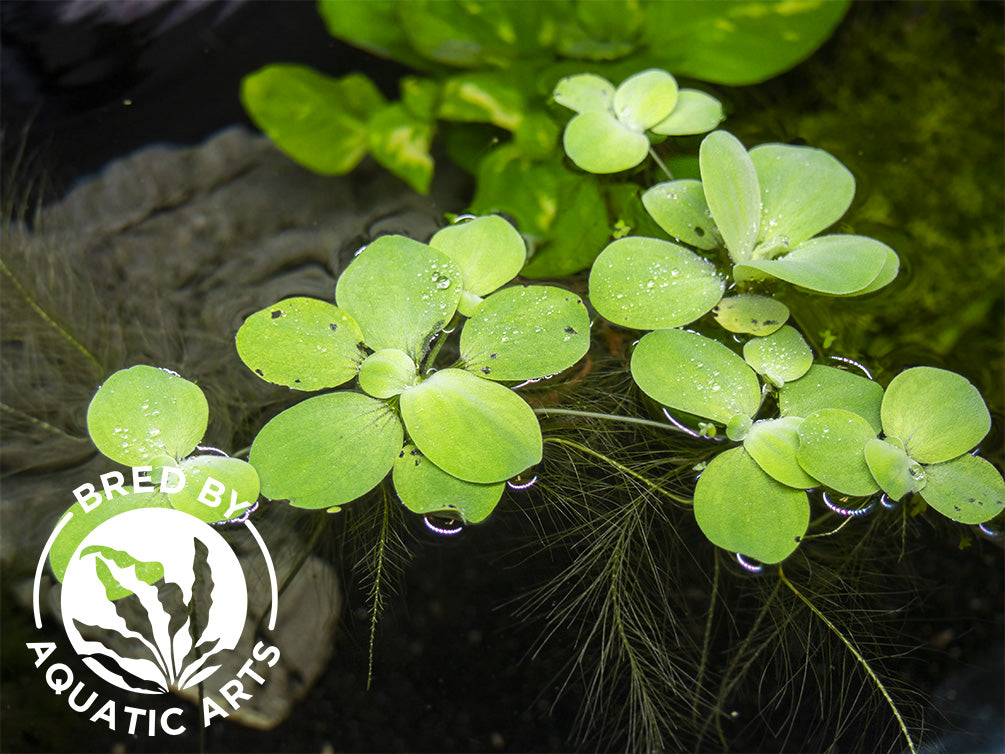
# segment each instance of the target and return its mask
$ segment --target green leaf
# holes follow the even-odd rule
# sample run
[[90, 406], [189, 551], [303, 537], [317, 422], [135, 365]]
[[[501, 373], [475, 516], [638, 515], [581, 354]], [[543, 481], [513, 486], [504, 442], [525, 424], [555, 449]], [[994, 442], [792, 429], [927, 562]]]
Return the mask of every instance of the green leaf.
[[781, 483], [793, 488], [806, 489], [818, 486], [819, 482], [807, 474], [796, 458], [799, 445], [799, 436], [797, 430], [804, 419], [797, 417], [783, 417], [755, 422], [743, 439], [743, 447], [765, 473]]
[[839, 161], [825, 151], [811, 147], [768, 144], [755, 147], [749, 153], [756, 170], [761, 191], [762, 208], [760, 242], [771, 245], [784, 236], [784, 246], [791, 248], [816, 235], [839, 220], [850, 205], [855, 191], [855, 178]]
[[411, 47], [404, 26], [399, 19], [400, 0], [319, 0], [318, 9], [330, 34], [381, 57], [391, 58], [422, 71], [431, 68], [429, 61]]
[[820, 409], [827, 408], [842, 409], [856, 414], [866, 420], [876, 435], [881, 431], [880, 406], [883, 399], [883, 389], [878, 383], [848, 371], [821, 365], [813, 365], [804, 376], [793, 382], [787, 382], [779, 392], [779, 409], [784, 416], [806, 417]]
[[420, 384], [403, 392], [400, 397], [401, 414], [411, 439], [424, 455], [444, 471], [465, 481], [487, 483], [505, 481], [541, 460], [542, 440], [537, 418], [527, 404], [512, 390], [461, 369], [445, 369], [436, 372]]
[[336, 392], [310, 398], [281, 413], [266, 424], [253, 442], [249, 459], [261, 479], [261, 493], [271, 499], [287, 499], [295, 507], [318, 509], [342, 505], [356, 499], [375, 487], [387, 474], [403, 444], [403, 426], [385, 402], [352, 392]]
[[[478, 165], [475, 197], [468, 211], [478, 214], [503, 212], [513, 216], [519, 228], [534, 239], [536, 246], [521, 274], [527, 277], [556, 277], [571, 274], [588, 267], [610, 235], [610, 221], [606, 204], [600, 190], [598, 178], [566, 167], [560, 154], [555, 154], [548, 162], [535, 162], [525, 156], [513, 144], [506, 144], [491, 151]], [[521, 191], [513, 191], [512, 186], [521, 186]]]
[[718, 99], [702, 91], [691, 89], [681, 89], [678, 93], [676, 105], [670, 115], [650, 129], [655, 134], [680, 136], [700, 134], [712, 131], [724, 118], [722, 104]]
[[440, 84], [430, 79], [412, 76], [404, 76], [399, 81], [399, 86], [402, 104], [410, 113], [423, 122], [432, 122], [436, 117], [436, 109], [440, 96]]
[[172, 508], [166, 496], [158, 491], [150, 492], [132, 492], [131, 487], [124, 487], [128, 494], [121, 496], [117, 495], [108, 500], [103, 500], [95, 507], [86, 512], [78, 501], [70, 506], [60, 519], [71, 516], [70, 520], [64, 525], [49, 551], [49, 562], [56, 580], [62, 582], [66, 570], [76, 550], [86, 537], [101, 524], [124, 512], [145, 508]]
[[504, 72], [491, 71], [461, 74], [447, 79], [442, 86], [438, 117], [445, 120], [468, 122], [484, 122], [491, 123], [512, 132], [517, 129], [528, 106], [523, 92], [515, 86], [511, 75]]
[[854, 496], [866, 496], [875, 493], [879, 488], [866, 462], [864, 451], [867, 443], [875, 437], [874, 431], [864, 419], [851, 412], [839, 409], [821, 409], [806, 417], [797, 429], [800, 442], [797, 458], [804, 470], [823, 484], [843, 494]]
[[705, 196], [714, 220], [734, 263], [749, 259], [758, 237], [761, 208], [760, 190], [757, 173], [747, 151], [736, 137], [725, 131], [714, 131], [703, 140], [699, 149], [699, 159]]
[[703, 187], [700, 181], [692, 179], [684, 179], [657, 184], [645, 192], [642, 198], [645, 208], [661, 228], [679, 241], [700, 249], [709, 250], [721, 247], [723, 242], [718, 230], [711, 218]]
[[398, 3], [400, 22], [412, 48], [429, 60], [457, 67], [508, 68], [516, 62], [542, 55], [553, 31], [547, 32], [548, 27], [553, 25], [550, 16], [554, 13], [547, 3], [522, 3], [511, 7], [508, 3], [467, 1], [461, 2], [443, 2], [439, 0], [411, 0], [406, 3]]
[[497, 292], [487, 298], [463, 328], [460, 339], [461, 359], [466, 369], [498, 381], [520, 381], [539, 378], [558, 373], [576, 363], [589, 348], [589, 315], [580, 298], [571, 292], [553, 286], [512, 286]]
[[344, 312], [330, 303], [310, 298], [289, 298], [250, 315], [238, 330], [236, 340], [238, 355], [246, 366], [266, 381], [305, 391], [312, 391], [340, 385], [356, 375], [365, 355], [359, 347], [364, 338], [356, 322]]
[[397, 349], [383, 349], [372, 354], [363, 362], [359, 375], [359, 383], [364, 392], [376, 398], [387, 399], [399, 394], [405, 389], [418, 383], [418, 372], [416, 364], [405, 352]]
[[588, 268], [597, 256], [598, 251], [610, 237], [612, 223], [599, 180], [594, 176], [563, 169], [559, 176], [555, 207], [557, 214], [545, 240], [530, 259], [521, 274], [532, 278], [565, 276]]
[[713, 264], [683, 247], [667, 241], [642, 237], [627, 237], [615, 241], [606, 247], [594, 262], [589, 281], [591, 302], [600, 314], [613, 323], [637, 329], [654, 329], [686, 325], [711, 310], [722, 297], [724, 285]]
[[811, 239], [797, 246], [784, 256], [774, 259], [749, 260], [736, 264], [733, 273], [736, 283], [774, 277], [815, 292], [836, 295], [858, 294], [871, 285], [886, 267], [889, 249], [886, 245], [872, 238], [852, 235], [830, 235]]
[[769, 335], [753, 338], [743, 345], [743, 355], [748, 364], [756, 371], [777, 387], [781, 387], [787, 382], [798, 380], [812, 367], [813, 355], [811, 349], [799, 332], [790, 326], [786, 325]]
[[712, 543], [724, 549], [747, 555], [767, 564], [779, 563], [795, 550], [809, 525], [810, 505], [805, 492], [781, 484], [767, 475], [742, 448], [733, 448], [717, 455], [704, 470], [696, 485], [694, 497], [694, 515], [699, 527]]
[[176, 459], [186, 457], [202, 438], [208, 426], [208, 404], [200, 388], [172, 372], [145, 365], [139, 365], [113, 373], [97, 391], [88, 408], [87, 415], [88, 432], [97, 449], [110, 459], [128, 466], [139, 466], [155, 455], [168, 455]]
[[[185, 476], [185, 485], [180, 491], [167, 494], [173, 507], [208, 523], [218, 522], [243, 515], [258, 499], [261, 484], [254, 468], [244, 460], [216, 455], [199, 455], [184, 459], [177, 464]], [[244, 503], [250, 504], [239, 508]]]
[[403, 504], [414, 513], [423, 514], [449, 511], [458, 513], [467, 524], [481, 523], [495, 509], [505, 488], [505, 482], [489, 484], [478, 484], [465, 481], [446, 473], [430, 461], [413, 444], [406, 444], [396, 460], [393, 469], [393, 481], [397, 492]]
[[532, 160], [548, 160], [556, 151], [559, 127], [546, 111], [540, 110], [530, 110], [525, 112], [514, 134], [513, 144], [525, 155]]
[[921, 488], [925, 485], [926, 477], [923, 468], [906, 454], [902, 448], [879, 438], [874, 438], [866, 444], [865, 451], [866, 462], [877, 483], [892, 500], [899, 500], [905, 495]]
[[1005, 484], [1000, 473], [985, 459], [969, 455], [963, 455], [950, 461], [925, 466], [927, 483], [920, 494], [929, 505], [943, 515], [955, 521], [966, 524], [979, 524], [990, 520], [1005, 510]]
[[990, 430], [991, 422], [987, 407], [978, 390], [964, 376], [944, 370], [930, 367], [915, 367], [900, 373], [888, 385], [881, 407], [882, 426], [885, 434], [900, 439], [908, 455], [917, 461], [926, 464], [947, 461], [966, 452], [978, 444]]
[[428, 193], [434, 170], [434, 160], [429, 152], [434, 132], [434, 123], [416, 116], [401, 103], [393, 103], [383, 108], [372, 116], [368, 123], [368, 146], [376, 161], [407, 183], [416, 191], [422, 194]]
[[799, 3], [766, 3], [760, 0], [720, 0], [714, 3], [703, 0], [677, 0], [673, 2], [646, 3], [643, 47], [647, 49], [646, 64], [655, 65], [685, 76], [719, 84], [744, 85], [761, 82], [789, 69], [807, 57], [832, 34], [848, 7], [848, 1], [819, 0]]
[[759, 382], [753, 370], [735, 353], [721, 343], [689, 331], [665, 328], [646, 334], [637, 345], [631, 358], [631, 372], [636, 382], [645, 393], [665, 406], [725, 424], [737, 413], [752, 417], [760, 407], [761, 395]]
[[272, 64], [244, 77], [241, 84], [240, 100], [253, 121], [281, 150], [304, 167], [323, 175], [339, 175], [351, 171], [366, 154], [368, 141], [367, 121], [374, 112], [385, 104], [383, 98], [370, 80], [362, 74], [351, 74], [341, 79], [334, 79], [303, 66], [291, 64]]
[[565, 151], [575, 164], [582, 169], [592, 173], [605, 174], [619, 172], [637, 166], [647, 157], [650, 142], [645, 135], [626, 126], [609, 113], [591, 111], [574, 116], [564, 130], [563, 143]]
[[675, 78], [664, 70], [650, 69], [630, 76], [616, 88], [613, 99], [613, 111], [620, 122], [632, 130], [640, 132], [646, 131], [667, 118], [673, 110], [677, 102], [678, 88]]
[[337, 304], [358, 322], [367, 346], [374, 350], [396, 348], [404, 351], [417, 363], [421, 362], [431, 336], [445, 326], [453, 316], [461, 293], [461, 271], [448, 256], [426, 245], [402, 236], [390, 235], [377, 238], [359, 253], [340, 276], [336, 288]]
[[584, 73], [566, 77], [560, 80], [554, 88], [553, 95], [556, 102], [579, 113], [594, 112], [613, 113], [615, 87], [606, 78], [588, 73]]
[[780, 329], [789, 318], [789, 311], [785, 304], [772, 297], [754, 294], [741, 294], [735, 296], [724, 298], [717, 304], [714, 310], [715, 319], [723, 328], [731, 332], [759, 336], [768, 336]]
[[[429, 245], [450, 257], [461, 269], [462, 289], [480, 297], [486, 296], [514, 278], [526, 262], [526, 245], [517, 230], [503, 218], [497, 215], [487, 215], [442, 228], [429, 240]], [[462, 311], [467, 317], [471, 313]]]
[[847, 296], [856, 295], [865, 295], [881, 289], [890, 283], [897, 277], [899, 270], [899, 258], [895, 251], [889, 247], [885, 247], [886, 257], [883, 266], [875, 279], [864, 288], [849, 294], [841, 294]]

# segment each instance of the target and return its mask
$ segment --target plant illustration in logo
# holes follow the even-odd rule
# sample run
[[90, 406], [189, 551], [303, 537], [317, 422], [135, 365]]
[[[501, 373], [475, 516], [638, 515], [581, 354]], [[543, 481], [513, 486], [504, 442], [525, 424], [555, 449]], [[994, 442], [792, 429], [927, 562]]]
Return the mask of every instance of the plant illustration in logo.
[[[261, 478], [263, 495], [305, 508], [337, 508], [374, 488], [392, 470], [394, 487], [407, 508], [421, 514], [448, 510], [471, 524], [485, 519], [500, 501], [505, 482], [541, 460], [542, 440], [539, 422], [528, 404], [508, 386], [548, 376], [568, 368], [585, 354], [589, 341], [589, 318], [578, 296], [556, 287], [542, 285], [501, 287], [519, 272], [527, 252], [518, 231], [499, 216], [484, 216], [444, 227], [426, 244], [401, 236], [382, 236], [361, 250], [337, 280], [336, 305], [309, 298], [289, 298], [250, 316], [236, 333], [238, 356], [264, 380], [308, 392], [338, 387], [356, 378], [354, 387], [311, 397], [276, 416], [259, 432], [249, 457]], [[443, 350], [448, 338], [464, 319], [454, 351]], [[437, 356], [450, 352], [450, 362], [439, 365]]]
[[235, 649], [243, 631], [247, 609], [247, 594], [243, 573], [235, 555], [217, 532], [186, 515], [167, 507], [128, 510], [96, 527], [83, 541], [68, 563], [62, 584], [61, 610], [68, 637], [86, 664], [104, 679], [120, 687], [142, 693], [160, 693], [192, 687], [208, 677], [221, 666], [210, 662], [221, 651]]

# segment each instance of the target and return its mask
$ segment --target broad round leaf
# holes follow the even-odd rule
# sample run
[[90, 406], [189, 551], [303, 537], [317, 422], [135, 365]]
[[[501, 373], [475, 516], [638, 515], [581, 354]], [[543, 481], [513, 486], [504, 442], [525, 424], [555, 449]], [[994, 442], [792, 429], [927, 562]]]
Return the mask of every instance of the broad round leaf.
[[466, 371], [452, 368], [438, 371], [418, 385], [403, 392], [400, 397], [401, 414], [410, 438], [426, 457], [447, 473], [466, 481], [484, 483], [501, 482], [514, 476], [540, 461], [542, 452], [542, 439], [538, 420], [526, 402], [510, 389]]
[[819, 482], [807, 474], [796, 458], [800, 440], [797, 431], [803, 419], [798, 417], [783, 417], [781, 418], [755, 422], [743, 440], [743, 447], [747, 452], [767, 474], [783, 484], [793, 488], [807, 489], [818, 486]]
[[882, 402], [881, 413], [883, 429], [886, 435], [899, 438], [907, 454], [920, 463], [938, 463], [949, 460], [966, 452], [978, 444], [990, 430], [991, 420], [987, 407], [978, 390], [964, 376], [944, 370], [930, 367], [915, 367], [900, 373], [890, 382]]
[[97, 391], [88, 408], [87, 417], [88, 432], [99, 451], [112, 460], [130, 466], [138, 466], [155, 455], [168, 455], [177, 460], [188, 455], [202, 438], [208, 426], [208, 404], [200, 388], [172, 372], [146, 365], [139, 365], [113, 373]]
[[779, 392], [779, 409], [784, 416], [806, 417], [820, 409], [833, 408], [850, 411], [865, 419], [876, 435], [883, 430], [880, 415], [880, 406], [883, 399], [883, 390], [879, 383], [848, 371], [822, 365], [813, 365], [804, 376], [793, 382], [787, 382]]
[[852, 235], [831, 235], [811, 239], [794, 248], [787, 254], [775, 259], [748, 260], [735, 266], [733, 272], [736, 282], [774, 277], [816, 292], [834, 295], [858, 294], [871, 285], [886, 266], [889, 249], [886, 245], [872, 238]]
[[558, 373], [576, 363], [589, 348], [589, 315], [580, 298], [571, 292], [553, 286], [512, 286], [492, 294], [479, 307], [472, 318], [465, 323], [460, 338], [460, 355], [465, 368], [493, 380], [504, 381], [520, 381], [539, 378]]
[[923, 467], [907, 455], [902, 448], [879, 438], [874, 438], [865, 445], [865, 456], [868, 467], [882, 490], [893, 500], [900, 500], [903, 496], [924, 486], [926, 479]]
[[344, 174], [352, 170], [366, 154], [368, 136], [367, 121], [371, 114], [384, 105], [382, 96], [373, 83], [362, 74], [351, 74], [341, 79], [333, 79], [305, 66], [290, 64], [271, 64], [244, 77], [241, 83], [240, 100], [258, 127], [281, 149], [294, 160], [311, 170], [326, 175]]
[[637, 345], [631, 358], [631, 372], [637, 384], [646, 394], [667, 407], [726, 424], [736, 413], [753, 417], [759, 408], [761, 397], [760, 385], [754, 372], [741, 358], [721, 343], [685, 330], [665, 329], [646, 334]]
[[458, 513], [466, 523], [480, 523], [495, 509], [505, 488], [505, 481], [489, 484], [480, 484], [464, 481], [445, 472], [430, 461], [413, 444], [406, 444], [393, 465], [393, 481], [397, 492], [403, 504], [414, 513], [423, 514], [449, 511]]
[[588, 172], [602, 174], [619, 172], [636, 166], [644, 160], [648, 153], [650, 142], [644, 134], [627, 127], [608, 112], [587, 112], [576, 116], [567, 125], [563, 137], [563, 144], [566, 153], [578, 167]]
[[509, 222], [497, 215], [488, 215], [445, 227], [437, 232], [429, 241], [430, 246], [441, 251], [453, 260], [461, 270], [463, 290], [484, 297], [510, 281], [519, 273], [526, 260], [526, 246], [520, 234]]
[[673, 238], [700, 249], [709, 250], [720, 247], [722, 243], [722, 239], [712, 219], [701, 182], [693, 179], [685, 179], [656, 184], [642, 195], [643, 204], [656, 223]]
[[431, 336], [447, 324], [453, 316], [461, 293], [461, 271], [448, 256], [426, 245], [402, 236], [390, 235], [378, 238], [363, 249], [342, 274], [337, 283], [336, 296], [338, 305], [358, 323], [367, 346], [374, 350], [396, 348], [404, 351], [417, 363], [421, 362]]
[[556, 102], [579, 113], [592, 112], [596, 111], [608, 113], [612, 112], [615, 88], [608, 80], [594, 74], [585, 73], [566, 77], [562, 79], [556, 84], [553, 95]]
[[[178, 463], [178, 467], [185, 475], [184, 487], [179, 491], [167, 494], [172, 506], [205, 522], [219, 522], [243, 515], [258, 499], [260, 488], [259, 478], [254, 468], [244, 460], [216, 455], [200, 455], [187, 458]], [[237, 508], [245, 503], [251, 504]]]
[[403, 428], [398, 418], [384, 402], [354, 392], [338, 392], [310, 398], [281, 413], [266, 424], [253, 442], [249, 460], [259, 474], [262, 494], [271, 499], [287, 499], [295, 507], [318, 509], [342, 505], [359, 497], [373, 488], [386, 476], [403, 444]]
[[718, 99], [702, 91], [690, 89], [681, 89], [678, 93], [676, 105], [670, 115], [650, 129], [654, 133], [664, 135], [691, 135], [704, 133], [713, 130], [724, 118], [722, 104]]
[[[89, 534], [101, 524], [124, 512], [144, 508], [172, 508], [166, 495], [158, 491], [150, 492], [132, 492], [132, 487], [124, 487], [128, 494], [120, 495], [113, 493], [111, 500], [103, 500], [94, 507], [92, 502], [88, 502], [89, 511], [85, 511], [78, 501], [71, 505], [60, 519], [72, 514], [69, 521], [64, 525], [49, 551], [49, 562], [56, 579], [61, 582], [74, 553], [78, 547]], [[102, 491], [98, 490], [97, 494], [103, 496]]]
[[360, 369], [359, 380], [360, 387], [368, 394], [376, 398], [387, 399], [399, 394], [405, 389], [417, 383], [418, 379], [417, 367], [410, 357], [399, 349], [383, 349], [372, 354], [366, 359]]
[[777, 331], [789, 319], [789, 310], [785, 304], [772, 297], [754, 294], [741, 294], [735, 296], [724, 298], [718, 303], [714, 310], [715, 319], [723, 328], [731, 332], [761, 336], [769, 335]]
[[724, 285], [713, 264], [690, 251], [671, 242], [642, 237], [626, 237], [613, 242], [604, 249], [594, 262], [589, 279], [590, 301], [600, 314], [613, 323], [636, 329], [645, 330], [680, 326], [690, 323], [712, 309], [722, 296]]
[[340, 385], [355, 376], [365, 355], [361, 348], [363, 336], [356, 322], [344, 312], [330, 303], [311, 298], [289, 298], [255, 313], [248, 317], [237, 332], [236, 345], [239, 356], [246, 366], [266, 381], [306, 392]]
[[890, 283], [897, 277], [899, 270], [899, 257], [893, 249], [886, 247], [886, 258], [883, 267], [871, 283], [862, 289], [850, 294], [842, 294], [847, 296], [856, 295], [865, 295], [871, 293], [884, 287]]
[[925, 467], [927, 482], [920, 494], [929, 505], [948, 518], [964, 524], [979, 524], [990, 520], [1005, 510], [1005, 483], [996, 468], [985, 459], [967, 454], [948, 462], [933, 464]]
[[704, 192], [713, 218], [734, 263], [748, 259], [758, 238], [761, 209], [760, 189], [756, 171], [747, 151], [736, 137], [725, 131], [714, 131], [703, 140], [699, 149], [699, 161]]
[[613, 96], [613, 111], [622, 124], [635, 131], [641, 132], [646, 131], [667, 118], [673, 110], [677, 102], [678, 88], [675, 78], [664, 70], [650, 69], [631, 76], [618, 86]]
[[855, 178], [840, 162], [824, 150], [809, 147], [778, 144], [766, 144], [750, 149], [750, 157], [756, 169], [761, 192], [762, 208], [760, 238], [761, 243], [771, 243], [773, 239], [784, 237], [786, 246], [791, 248], [816, 235], [839, 220], [850, 205], [855, 191]]
[[797, 458], [800, 464], [807, 473], [835, 491], [852, 496], [868, 496], [880, 489], [866, 462], [864, 453], [866, 444], [875, 437], [875, 433], [866, 421], [856, 414], [839, 409], [821, 409], [805, 418], [797, 429], [800, 442]]
[[813, 356], [812, 351], [799, 332], [791, 326], [785, 325], [770, 335], [754, 338], [745, 343], [743, 349], [744, 358], [751, 367], [777, 387], [783, 386], [786, 382], [797, 380], [805, 374], [812, 365]]
[[781, 484], [767, 475], [742, 448], [733, 448], [717, 455], [703, 471], [697, 483], [694, 496], [694, 513], [697, 524], [712, 543], [724, 549], [747, 555], [767, 564], [779, 563], [795, 550], [809, 525], [810, 507], [805, 492]]

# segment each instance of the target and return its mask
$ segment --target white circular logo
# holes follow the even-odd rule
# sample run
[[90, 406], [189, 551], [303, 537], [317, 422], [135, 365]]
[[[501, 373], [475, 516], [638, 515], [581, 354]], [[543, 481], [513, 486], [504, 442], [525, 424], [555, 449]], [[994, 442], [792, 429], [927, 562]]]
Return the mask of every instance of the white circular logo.
[[219, 533], [188, 513], [166, 508], [144, 508], [124, 512], [97, 526], [79, 545], [66, 569], [60, 605], [68, 639], [86, 664], [103, 679], [125, 690], [153, 694], [192, 687], [207, 678], [220, 667], [218, 653], [235, 649], [244, 629], [247, 612], [247, 590], [244, 575], [237, 557]]

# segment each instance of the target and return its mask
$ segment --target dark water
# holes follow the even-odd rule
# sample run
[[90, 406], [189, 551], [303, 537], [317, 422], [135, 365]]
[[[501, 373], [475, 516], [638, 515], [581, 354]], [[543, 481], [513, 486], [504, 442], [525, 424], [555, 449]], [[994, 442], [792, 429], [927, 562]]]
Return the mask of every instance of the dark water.
[[[980, 387], [997, 420], [983, 454], [1002, 465], [1002, 211], [1003, 204], [1002, 5], [998, 3], [856, 4], [832, 41], [798, 69], [764, 85], [718, 92], [735, 111], [725, 125], [750, 144], [777, 139], [827, 148], [854, 171], [860, 190], [846, 223], [895, 247], [905, 264], [899, 281], [867, 301], [804, 302], [798, 310], [806, 331], [834, 330], [845, 353], [864, 361], [885, 378], [914, 363], [937, 364], [961, 372]], [[352, 580], [351, 561], [335, 542], [319, 553], [343, 566], [347, 602], [332, 661], [289, 720], [270, 732], [216, 724], [200, 739], [150, 740], [89, 723], [46, 689], [22, 647], [35, 636], [29, 616], [12, 598], [13, 582], [25, 576], [23, 562], [5, 565], [3, 603], [3, 751], [451, 751], [544, 751], [603, 750], [623, 738], [591, 735], [577, 744], [574, 721], [585, 694], [579, 675], [558, 694], [576, 634], [565, 631], [535, 657], [528, 653], [547, 623], [513, 615], [527, 590], [554, 575], [568, 555], [541, 551], [529, 559], [513, 550], [533, 537], [533, 527], [515, 505], [498, 519], [448, 539], [434, 535], [416, 521], [405, 526], [414, 553], [378, 630], [372, 687], [366, 691], [368, 628], [364, 587]], [[150, 143], [196, 143], [227, 124], [246, 122], [236, 97], [239, 77], [267, 62], [297, 60], [337, 76], [355, 68], [369, 71], [393, 93], [397, 69], [329, 40], [309, 3], [256, 3], [229, 10], [210, 6], [165, 30], [162, 18], [122, 30], [111, 24], [46, 33], [38, 14], [20, 21], [16, 2], [3, 4], [5, 63], [3, 122], [6, 171], [20, 150], [52, 181], [54, 196], [114, 158]], [[882, 664], [894, 682], [939, 699], [948, 721], [930, 713], [927, 725], [935, 729], [959, 727], [976, 736], [952, 743], [953, 750], [987, 750], [1000, 741], [1003, 683], [999, 648], [1003, 637], [1001, 548], [946, 527], [917, 525], [908, 558], [921, 594], [882, 597], [878, 606], [902, 617], [900, 644], [876, 652], [912, 651]], [[778, 728], [786, 718], [765, 709], [763, 722], [741, 729], [736, 750], [797, 751], [819, 746], [814, 721], [798, 714], [788, 734]], [[854, 698], [842, 712], [851, 719], [837, 750], [861, 748]], [[462, 178], [443, 187], [437, 201], [463, 200], [465, 184]], [[397, 192], [394, 181], [357, 179], [377, 192]], [[25, 70], [12, 80], [6, 55], [13, 49]], [[874, 743], [898, 750], [896, 731], [885, 730]], [[397, 214], [417, 235], [424, 226], [411, 215]], [[310, 521], [282, 524], [309, 533]], [[317, 280], [319, 297], [330, 283], [324, 273]], [[85, 73], [84, 61], [102, 60]], [[976, 691], [977, 702], [958, 705]]]

